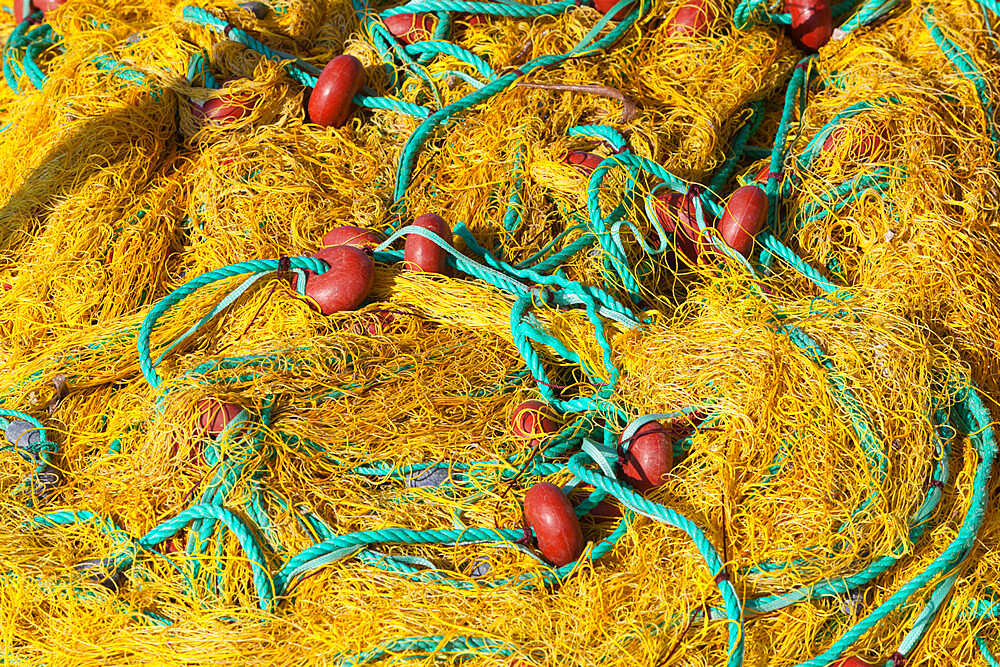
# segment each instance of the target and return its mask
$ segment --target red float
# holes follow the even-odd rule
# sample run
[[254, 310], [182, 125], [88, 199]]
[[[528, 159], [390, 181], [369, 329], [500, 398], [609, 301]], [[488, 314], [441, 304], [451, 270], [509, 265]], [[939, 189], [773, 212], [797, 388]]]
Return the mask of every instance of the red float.
[[[594, 0], [594, 7], [603, 14], [605, 15], [617, 4], [619, 0]], [[611, 19], [615, 21], [620, 21], [626, 17], [633, 9], [634, 3], [628, 5], [616, 13]]]
[[25, 20], [32, 12], [35, 8], [34, 3], [29, 0], [14, 0], [14, 13], [15, 21], [19, 24]]
[[365, 314], [360, 320], [351, 324], [348, 330], [352, 333], [359, 335], [364, 335], [375, 336], [387, 331], [397, 322], [393, 313], [385, 311], [374, 311]]
[[432, 38], [436, 22], [433, 16], [428, 14], [403, 13], [387, 17], [383, 21], [390, 33], [394, 35], [402, 44], [411, 44], [416, 42], [429, 40]]
[[828, 0], [784, 0], [784, 10], [791, 15], [792, 25], [787, 30], [789, 36], [798, 47], [809, 52], [815, 52], [828, 42], [833, 32], [833, 27], [831, 7]]
[[242, 407], [236, 403], [222, 402], [213, 398], [199, 400], [195, 408], [199, 428], [210, 435], [215, 436], [219, 435], [232, 420], [242, 411]]
[[469, 26], [478, 26], [484, 23], [484, 21], [481, 16], [477, 14], [466, 13], [462, 13], [457, 16], [457, 21], [463, 22]]
[[668, 193], [656, 195], [654, 203], [654, 211], [657, 219], [667, 233], [672, 233], [675, 231], [679, 221], [682, 216], [686, 217], [686, 221], [693, 219], [693, 214], [685, 204], [688, 203], [683, 195], [675, 192], [668, 192]]
[[768, 200], [764, 190], [756, 185], [749, 185], [737, 189], [732, 195], [719, 222], [719, 230], [722, 237], [729, 246], [745, 257], [749, 256], [755, 238], [762, 228], [766, 221], [768, 212]]
[[195, 116], [208, 122], [220, 124], [228, 124], [236, 121], [248, 115], [252, 110], [255, 98], [251, 96], [240, 97], [229, 94], [224, 94], [218, 97], [210, 99], [201, 105], [192, 103], [192, 110]]
[[179, 554], [185, 552], [183, 536], [183, 531], [168, 539], [163, 546], [163, 553], [167, 555]]
[[611, 503], [607, 500], [602, 500], [586, 515], [596, 522], [602, 522], [618, 520], [622, 517], [622, 510], [617, 506]]
[[[766, 185], [769, 180], [771, 172], [769, 164], [767, 164], [760, 169], [755, 177], [754, 181], [762, 187], [766, 187]], [[780, 176], [776, 176], [776, 180], [780, 182], [781, 178]]]
[[371, 251], [384, 241], [379, 234], [372, 231], [354, 226], [343, 226], [332, 229], [323, 236], [322, 241], [323, 248], [345, 245], [350, 246], [366, 251]]
[[331, 266], [325, 273], [308, 275], [304, 294], [315, 301], [324, 315], [355, 309], [363, 303], [371, 289], [374, 277], [374, 263], [370, 256], [358, 248], [346, 245], [341, 245], [322, 249], [315, 256], [327, 262]]
[[[196, 443], [188, 450], [186, 458], [188, 467], [191, 468], [207, 463], [203, 452], [201, 446]], [[175, 459], [180, 452], [181, 442], [175, 438], [172, 438], [170, 455], [170, 459]]]
[[49, 14], [57, 9], [69, 0], [34, 0], [32, 4], [43, 12], [47, 19]]
[[[697, 217], [694, 200], [700, 190], [695, 186], [691, 186], [685, 195], [672, 192], [665, 194], [657, 195], [654, 210], [658, 220], [666, 232], [675, 234], [675, 242], [676, 248], [684, 253], [690, 261], [695, 262], [710, 246], [709, 242], [701, 239], [701, 235], [697, 224]], [[712, 224], [705, 213], [707, 227]]]
[[876, 133], [863, 130], [857, 132], [853, 137], [848, 136], [847, 128], [837, 127], [830, 132], [822, 147], [822, 152], [836, 152], [841, 148], [846, 137], [848, 144], [846, 150], [846, 157], [858, 161], [865, 161], [877, 159], [885, 154], [887, 147], [887, 139], [882, 132]]
[[[444, 275], [447, 269], [447, 252], [435, 242], [418, 234], [409, 234], [406, 239], [404, 247], [404, 264], [408, 270], [423, 272], [436, 273]], [[414, 220], [413, 225], [427, 229], [436, 234], [448, 243], [452, 244], [452, 232], [447, 223], [439, 216], [431, 212], [420, 216]]]
[[598, 166], [605, 158], [599, 155], [582, 151], [570, 151], [563, 159], [564, 163], [574, 166], [583, 176], [590, 176]]
[[621, 466], [622, 476], [632, 487], [641, 492], [660, 486], [665, 482], [664, 478], [673, 466], [673, 443], [669, 433], [660, 421], [651, 421], [638, 429], [628, 441], [620, 440], [619, 444], [627, 450]]
[[582, 553], [584, 546], [582, 530], [569, 501], [558, 486], [547, 482], [534, 484], [527, 492], [524, 501], [525, 518], [529, 526], [534, 529], [539, 548], [546, 559], [555, 566], [562, 566], [574, 562]]
[[523, 402], [514, 409], [511, 418], [511, 430], [514, 435], [521, 438], [531, 438], [530, 444], [533, 448], [544, 438], [559, 431], [558, 418], [549, 406], [541, 401], [532, 399]]
[[839, 660], [831, 666], [833, 667], [874, 667], [873, 665], [856, 657], [850, 657]]
[[693, 37], [706, 34], [716, 17], [714, 7], [705, 0], [689, 0], [681, 6], [667, 24], [666, 33], [668, 37]]
[[308, 114], [311, 121], [323, 126], [342, 127], [354, 109], [353, 99], [364, 84], [365, 78], [364, 67], [358, 59], [350, 55], [340, 55], [331, 60], [323, 70], [310, 96], [308, 104]]

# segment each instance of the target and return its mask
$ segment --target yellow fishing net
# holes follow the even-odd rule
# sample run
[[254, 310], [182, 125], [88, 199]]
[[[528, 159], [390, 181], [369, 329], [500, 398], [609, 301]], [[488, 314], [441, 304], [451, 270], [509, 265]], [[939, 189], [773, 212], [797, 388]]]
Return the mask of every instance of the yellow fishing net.
[[[3, 12], [5, 84], [0, 87], [0, 444], [0, 662], [14, 665], [164, 664], [832, 665], [998, 664], [997, 513], [991, 493], [1000, 324], [998, 53], [992, 2], [848, 3], [832, 7], [833, 38], [814, 56], [794, 45], [781, 4], [669, 0], [628, 5], [618, 18], [585, 2], [528, 3], [415, 0], [404, 7], [298, 0], [265, 3], [68, 1]], [[330, 265], [313, 258], [326, 231], [349, 224], [389, 237], [374, 253], [374, 282], [360, 308], [323, 316], [304, 287]], [[542, 481], [558, 484], [577, 508], [585, 547], [572, 564], [556, 568], [525, 521], [525, 490]], [[345, 52], [361, 60], [366, 76], [346, 125], [324, 128], [307, 113], [323, 66]], [[630, 433], [653, 416], [671, 436], [674, 464], [662, 485], [639, 495], [621, 477]], [[449, 276], [412, 271], [402, 259], [415, 217], [433, 211], [455, 233]], [[723, 213], [733, 190], [755, 182], [767, 190], [768, 213], [749, 258], [729, 250]], [[518, 406], [532, 398], [552, 404], [560, 430], [534, 442], [512, 425]], [[403, 10], [434, 16], [426, 40], [392, 33], [385, 27]], [[693, 9], [709, 20], [677, 29]], [[206, 110], [219, 103], [232, 117], [215, 121]], [[695, 205], [667, 210], [667, 193]]]

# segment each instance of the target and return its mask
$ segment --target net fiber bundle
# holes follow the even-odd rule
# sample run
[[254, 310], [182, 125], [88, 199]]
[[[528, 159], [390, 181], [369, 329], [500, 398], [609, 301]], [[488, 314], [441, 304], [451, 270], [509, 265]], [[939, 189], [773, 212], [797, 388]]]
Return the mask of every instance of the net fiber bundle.
[[[413, 0], [404, 5], [321, 0], [151, 2], [67, 0], [5, 6], [0, 119], [0, 601], [0, 662], [13, 665], [366, 664], [792, 666], [996, 665], [1000, 641], [1000, 510], [992, 493], [997, 446], [991, 414], [1000, 391], [1000, 170], [998, 5], [991, 0], [851, 0], [831, 6], [833, 36], [816, 51], [803, 49], [794, 8], [756, 0], [489, 2]], [[325, 315], [307, 287], [338, 265], [320, 250], [324, 233], [348, 225], [378, 233], [371, 287], [362, 305]], [[569, 564], [554, 565], [525, 516], [525, 494], [541, 481], [555, 484], [572, 502], [585, 545]], [[321, 125], [309, 118], [324, 66], [346, 53], [362, 63], [365, 75], [346, 124]], [[623, 473], [634, 441], [651, 422], [669, 436], [674, 464], [660, 486], [639, 492]], [[735, 249], [723, 223], [744, 187], [761, 187], [763, 225], [746, 251]], [[525, 400], [543, 401], [557, 428], [528, 436], [513, 426]], [[448, 253], [445, 272], [416, 271], [403, 250], [414, 238]], [[412, 224], [425, 213], [441, 215], [452, 235]]]

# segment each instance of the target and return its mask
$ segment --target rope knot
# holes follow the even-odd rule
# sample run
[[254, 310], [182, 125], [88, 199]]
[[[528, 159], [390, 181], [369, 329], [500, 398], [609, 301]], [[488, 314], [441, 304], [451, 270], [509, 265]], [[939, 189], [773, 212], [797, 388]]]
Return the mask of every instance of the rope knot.
[[553, 306], [553, 292], [549, 287], [542, 285], [537, 288], [535, 292], [535, 299], [542, 305], [549, 306]]
[[278, 260], [277, 271], [277, 276], [278, 280], [284, 279], [286, 274], [291, 270], [291, 266], [290, 257], [286, 255], [281, 255]]
[[529, 527], [526, 523], [522, 524], [523, 536], [515, 541], [515, 543], [524, 546], [530, 546], [533, 540], [533, 536]]

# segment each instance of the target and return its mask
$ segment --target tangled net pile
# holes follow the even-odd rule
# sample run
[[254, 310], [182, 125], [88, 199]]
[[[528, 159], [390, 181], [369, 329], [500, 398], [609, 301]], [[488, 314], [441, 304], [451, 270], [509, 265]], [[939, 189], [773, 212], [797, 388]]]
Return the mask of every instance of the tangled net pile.
[[[1000, 50], [991, 27], [1000, 9], [992, 0], [849, 0], [833, 6], [834, 36], [813, 54], [788, 37], [796, 19], [775, 2], [708, 0], [703, 25], [678, 31], [677, 17], [697, 0], [573, 1], [538, 3], [413, 0], [404, 6], [327, 0], [217, 1], [70, 0], [7, 8], [0, 107], [2, 263], [0, 267], [0, 485], [0, 641], [4, 664], [390, 663], [723, 665], [936, 664], [994, 664], [1000, 638], [1000, 509], [991, 493], [997, 446], [988, 408], [1000, 393], [1000, 261], [997, 103]], [[378, 232], [373, 287], [361, 307], [323, 315], [304, 287], [331, 265], [316, 253], [326, 232], [346, 224]], [[524, 492], [539, 482], [554, 482], [573, 500], [586, 545], [576, 561], [553, 567], [525, 522]], [[338, 128], [309, 121], [310, 94], [326, 64], [344, 53], [358, 58], [366, 76], [349, 120]], [[675, 463], [663, 484], [640, 493], [622, 476], [632, 437], [652, 420], [670, 432]], [[767, 195], [767, 219], [746, 253], [733, 250], [716, 225], [734, 190], [757, 182]], [[510, 425], [516, 407], [539, 399], [558, 415], [558, 432], [530, 437]], [[412, 270], [402, 248], [414, 235], [448, 250], [448, 275]], [[442, 216], [454, 238], [411, 223], [427, 212]], [[418, 14], [408, 34], [386, 28], [400, 14]]]

